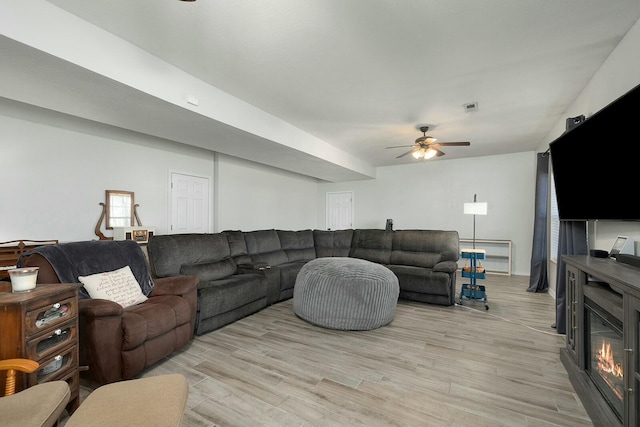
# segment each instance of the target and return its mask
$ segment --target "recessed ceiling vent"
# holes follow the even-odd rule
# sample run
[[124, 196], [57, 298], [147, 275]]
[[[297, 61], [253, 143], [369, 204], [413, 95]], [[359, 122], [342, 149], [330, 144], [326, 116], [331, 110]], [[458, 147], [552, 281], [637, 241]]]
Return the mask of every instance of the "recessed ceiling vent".
[[477, 112], [478, 110], [478, 103], [476, 102], [471, 102], [473, 103], [468, 103], [463, 106], [466, 113], [467, 112]]

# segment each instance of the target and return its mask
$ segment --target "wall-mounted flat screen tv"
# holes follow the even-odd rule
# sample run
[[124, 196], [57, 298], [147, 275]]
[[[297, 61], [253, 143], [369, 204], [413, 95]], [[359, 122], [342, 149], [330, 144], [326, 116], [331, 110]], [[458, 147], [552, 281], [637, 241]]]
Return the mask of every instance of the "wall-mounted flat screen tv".
[[640, 193], [640, 84], [559, 137], [550, 144], [550, 151], [559, 216], [560, 220], [629, 220], [640, 221], [640, 210], [637, 206]]

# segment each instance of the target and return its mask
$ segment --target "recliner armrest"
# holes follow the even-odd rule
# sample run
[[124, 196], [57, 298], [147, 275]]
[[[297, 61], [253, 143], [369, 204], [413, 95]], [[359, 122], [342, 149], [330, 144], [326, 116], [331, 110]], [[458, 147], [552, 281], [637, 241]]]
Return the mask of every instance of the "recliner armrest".
[[458, 267], [458, 266], [457, 262], [453, 261], [442, 261], [433, 266], [433, 270], [434, 272], [438, 272], [453, 273], [457, 271]]
[[195, 276], [171, 276], [173, 277], [157, 278], [154, 279], [154, 287], [149, 297], [164, 295], [184, 295], [189, 293], [196, 289], [199, 282], [199, 278]]
[[83, 316], [95, 318], [95, 317], [118, 316], [122, 316], [124, 308], [120, 304], [106, 299], [79, 299], [78, 304], [81, 315]]

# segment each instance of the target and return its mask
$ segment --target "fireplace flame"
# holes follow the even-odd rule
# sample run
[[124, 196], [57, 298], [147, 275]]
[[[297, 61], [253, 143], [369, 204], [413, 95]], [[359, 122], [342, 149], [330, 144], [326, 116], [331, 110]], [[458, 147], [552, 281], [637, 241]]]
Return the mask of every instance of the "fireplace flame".
[[623, 378], [623, 368], [621, 363], [615, 361], [613, 352], [610, 343], [603, 340], [601, 348], [597, 352], [598, 369], [602, 372], [605, 372], [619, 378]]

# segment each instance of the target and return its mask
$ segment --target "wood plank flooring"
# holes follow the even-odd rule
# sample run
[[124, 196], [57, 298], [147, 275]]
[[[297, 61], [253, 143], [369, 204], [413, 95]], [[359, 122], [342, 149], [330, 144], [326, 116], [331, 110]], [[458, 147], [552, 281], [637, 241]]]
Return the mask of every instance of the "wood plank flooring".
[[[196, 338], [188, 347], [144, 372], [142, 377], [177, 372], [186, 376], [191, 386], [184, 426], [517, 426], [536, 427], [593, 425], [572, 387], [559, 357], [559, 349], [564, 346], [564, 337], [550, 327], [555, 321], [555, 301], [550, 295], [526, 292], [529, 277], [488, 275], [485, 283], [490, 309], [486, 311], [482, 302], [466, 301], [460, 306], [447, 307], [404, 301], [399, 301], [393, 322], [385, 327], [369, 331], [337, 331], [314, 326], [296, 317], [292, 310], [292, 300], [282, 302], [218, 330]], [[458, 291], [464, 279], [458, 277]], [[84, 395], [91, 391], [83, 387]]]

